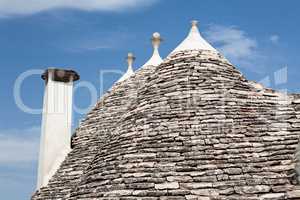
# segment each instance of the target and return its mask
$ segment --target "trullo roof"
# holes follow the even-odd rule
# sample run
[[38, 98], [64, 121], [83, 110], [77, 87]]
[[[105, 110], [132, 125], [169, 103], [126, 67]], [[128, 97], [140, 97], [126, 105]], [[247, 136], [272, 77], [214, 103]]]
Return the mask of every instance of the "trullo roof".
[[258, 85], [245, 79], [241, 73], [205, 41], [200, 43], [195, 41], [199, 46], [192, 45], [189, 49], [184, 43], [157, 67], [149, 66], [144, 67], [126, 80], [116, 85], [103, 97], [78, 128], [72, 141], [72, 150], [48, 185], [36, 193], [32, 199], [64, 199], [141, 200], [275, 200], [300, 198], [296, 168], [297, 163], [296, 154], [299, 141], [300, 125], [300, 95], [287, 95]]

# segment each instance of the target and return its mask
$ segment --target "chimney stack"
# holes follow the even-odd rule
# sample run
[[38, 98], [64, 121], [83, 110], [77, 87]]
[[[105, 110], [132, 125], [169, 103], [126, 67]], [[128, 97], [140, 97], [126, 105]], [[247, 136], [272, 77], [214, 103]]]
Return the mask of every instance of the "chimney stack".
[[76, 71], [52, 68], [47, 70], [46, 70], [42, 77], [46, 84], [45, 88], [43, 109], [42, 124], [39, 159], [37, 189], [46, 186], [51, 177], [52, 177], [71, 149], [71, 135], [72, 113], [73, 87], [73, 82], [79, 80], [79, 75], [75, 72]]

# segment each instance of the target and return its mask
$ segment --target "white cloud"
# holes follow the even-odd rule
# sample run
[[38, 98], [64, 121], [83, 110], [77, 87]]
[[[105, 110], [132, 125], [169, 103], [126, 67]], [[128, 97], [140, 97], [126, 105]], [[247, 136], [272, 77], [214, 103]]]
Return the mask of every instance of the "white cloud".
[[[260, 46], [256, 39], [248, 34], [244, 31], [235, 26], [210, 25], [208, 29], [205, 33], [205, 35], [210, 42], [231, 62], [238, 67], [239, 67], [248, 72], [253, 73], [262, 77], [260, 82], [267, 86], [271, 86], [270, 71], [273, 75], [273, 72], [278, 70], [278, 63], [286, 62], [284, 57], [273, 48], [269, 48], [268, 46], [263, 46], [263, 41]], [[284, 70], [280, 75], [275, 81], [275, 85], [287, 82], [287, 75]], [[273, 44], [277, 43], [281, 38], [277, 35], [273, 34], [268, 38]]]
[[233, 26], [229, 27], [227, 27], [219, 25], [211, 25], [206, 33], [207, 36], [209, 41], [216, 44], [218, 49], [226, 56], [232, 59], [236, 60], [240, 60], [256, 54], [257, 42], [253, 39], [247, 36], [245, 32]]
[[20, 129], [4, 130], [0, 130], [0, 164], [10, 164], [27, 162], [36, 161], [38, 156], [40, 127], [30, 127], [32, 128]]
[[88, 33], [85, 33], [85, 35], [82, 35], [75, 39], [71, 39], [68, 41], [65, 40], [63, 43], [58, 42], [54, 44], [56, 45], [60, 48], [66, 50], [64, 51], [73, 52], [92, 51], [107, 50], [127, 48], [134, 41], [136, 41], [136, 37], [137, 37], [135, 33], [128, 32], [128, 30], [121, 30], [117, 29], [113, 31], [106, 31], [98, 32], [96, 31]]
[[155, 0], [74, 0], [16, 0], [0, 0], [0, 16], [22, 15], [38, 13], [39, 12], [58, 8], [75, 9], [87, 11], [95, 11], [99, 10], [106, 11], [115, 11], [127, 9], [142, 6], [147, 6], [157, 1]]
[[205, 33], [207, 38], [213, 45], [215, 47], [223, 54], [224, 54], [226, 58], [239, 67], [246, 69], [257, 74], [264, 74], [267, 67], [267, 62], [266, 64], [267, 59], [266, 52], [262, 48], [258, 46], [256, 39], [251, 37], [244, 31], [234, 26], [211, 25]]
[[271, 35], [269, 39], [270, 39], [270, 40], [273, 44], [277, 44], [279, 41], [280, 37], [277, 35]]

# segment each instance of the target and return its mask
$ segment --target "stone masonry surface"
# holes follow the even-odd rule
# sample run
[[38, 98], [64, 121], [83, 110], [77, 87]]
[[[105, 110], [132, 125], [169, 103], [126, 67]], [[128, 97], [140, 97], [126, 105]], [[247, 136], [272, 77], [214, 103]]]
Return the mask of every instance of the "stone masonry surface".
[[198, 51], [190, 50], [172, 54], [158, 67], [148, 66], [141, 69], [129, 79], [116, 85], [103, 97], [80, 125], [72, 140], [72, 150], [47, 186], [34, 194], [32, 200], [59, 199], [142, 200], [266, 200], [300, 199], [297, 170], [298, 164], [297, 154], [300, 129], [300, 96], [295, 94], [285, 94], [266, 88], [260, 88], [254, 83], [245, 79], [243, 75], [220, 54], [208, 50]]

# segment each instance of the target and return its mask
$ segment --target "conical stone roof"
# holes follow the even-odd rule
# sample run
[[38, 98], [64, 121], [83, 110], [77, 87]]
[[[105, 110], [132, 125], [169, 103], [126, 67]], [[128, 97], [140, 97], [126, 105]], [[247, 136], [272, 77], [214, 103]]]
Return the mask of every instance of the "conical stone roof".
[[59, 199], [64, 199], [70, 196], [71, 189], [77, 185], [86, 169], [91, 163], [97, 152], [98, 147], [106, 143], [106, 139], [117, 126], [120, 120], [120, 116], [124, 115], [128, 111], [128, 107], [135, 101], [137, 94], [137, 88], [145, 82], [149, 74], [153, 73], [154, 69], [152, 66], [146, 66], [138, 70], [129, 78], [121, 82], [117, 83], [102, 97], [94, 108], [90, 111], [77, 129], [72, 139], [72, 149], [59, 169], [53, 177], [51, 178], [47, 187], [42, 188], [33, 195], [32, 200]]
[[127, 80], [114, 86], [112, 90], [98, 103], [78, 129], [73, 139], [73, 149], [49, 184], [35, 195], [32, 199], [66, 199], [149, 200], [210, 200], [214, 199], [225, 200], [232, 199], [241, 200], [300, 199], [300, 194], [297, 188], [298, 181], [296, 168], [297, 164], [296, 154], [299, 141], [300, 125], [300, 95], [286, 95], [267, 88], [259, 87], [248, 80], [217, 51], [195, 49], [175, 51], [157, 67], [150, 66], [143, 68]]
[[186, 51], [172, 56], [157, 68], [155, 73], [151, 75], [145, 85], [138, 90], [136, 101], [122, 117], [117, 127], [103, 146], [99, 146], [98, 153], [89, 167], [85, 172], [79, 184], [72, 190], [71, 199], [203, 199], [265, 199], [276, 198], [281, 199], [288, 198], [288, 192], [293, 190], [296, 179], [294, 157], [299, 138], [297, 125], [293, 124], [297, 119], [292, 97], [284, 98], [282, 94], [271, 91], [259, 91], [249, 82], [230, 64], [218, 54], [208, 51]]

